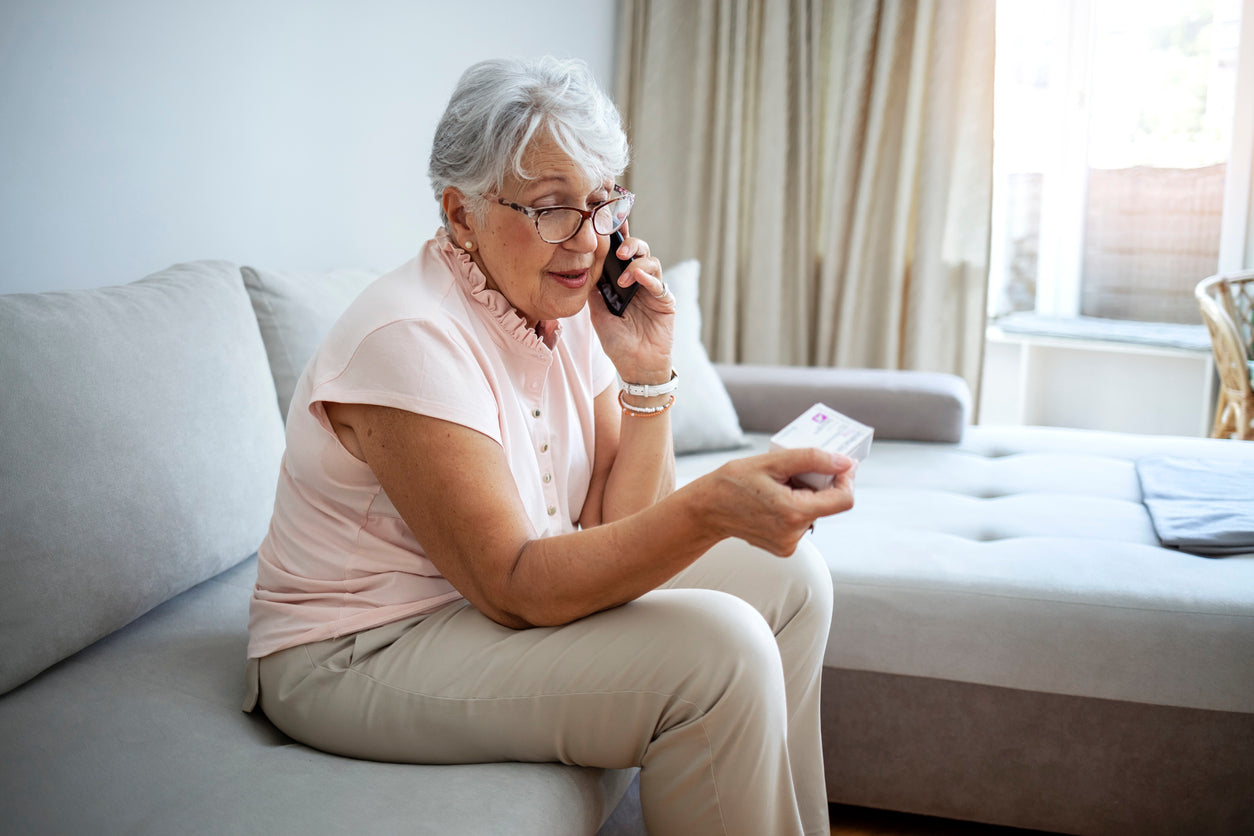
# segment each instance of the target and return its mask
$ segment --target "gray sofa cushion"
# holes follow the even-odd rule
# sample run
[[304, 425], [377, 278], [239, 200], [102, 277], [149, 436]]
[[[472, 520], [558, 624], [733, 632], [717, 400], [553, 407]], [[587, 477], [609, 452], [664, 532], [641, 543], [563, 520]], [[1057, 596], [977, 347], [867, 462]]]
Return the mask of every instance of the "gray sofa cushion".
[[895, 440], [934, 442], [957, 442], [963, 438], [971, 408], [970, 391], [962, 378], [946, 373], [921, 371], [716, 364], [746, 432], [774, 433], [819, 401], [874, 429], [876, 441]]
[[6, 487], [0, 497], [0, 694], [173, 596], [239, 562], [255, 550], [267, 528], [283, 440], [274, 389], [257, 325], [237, 269], [222, 261], [180, 265], [131, 284], [88, 291], [0, 296], [0, 483]]
[[[832, 570], [836, 604], [825, 662], [827, 668], [954, 681], [1034, 692], [1216, 711], [1254, 713], [1254, 552], [1215, 560], [1161, 547], [1143, 502], [1134, 464], [1141, 457], [1166, 453], [1200, 460], [1224, 455], [1254, 472], [1254, 443], [1034, 427], [969, 427], [961, 445], [876, 440], [856, 476], [856, 501], [852, 511], [819, 521], [813, 538]], [[767, 435], [749, 434], [754, 448], [736, 453], [681, 457], [679, 480], [685, 483], [730, 457], [766, 449]]]
[[377, 272], [365, 270], [338, 270], [323, 272], [271, 271], [245, 266], [240, 269], [267, 349], [281, 414], [285, 419], [295, 385], [305, 366], [333, 324], [356, 296], [378, 276]]
[[251, 559], [165, 603], [137, 621], [0, 699], [0, 832], [28, 834], [128, 833], [135, 834], [347, 834], [586, 834], [594, 832], [626, 790], [636, 770], [601, 770], [554, 764], [495, 763], [458, 766], [422, 766], [365, 762], [321, 753], [289, 740], [261, 715], [241, 712], [248, 603], [257, 570]]

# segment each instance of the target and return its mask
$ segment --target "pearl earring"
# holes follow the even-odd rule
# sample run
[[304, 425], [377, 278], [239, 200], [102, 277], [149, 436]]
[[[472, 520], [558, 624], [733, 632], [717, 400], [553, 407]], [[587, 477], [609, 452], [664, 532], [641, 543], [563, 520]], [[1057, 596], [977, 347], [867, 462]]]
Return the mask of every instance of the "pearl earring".
[[464, 249], [469, 250], [473, 250], [474, 246], [473, 242], [467, 241], [464, 245]]

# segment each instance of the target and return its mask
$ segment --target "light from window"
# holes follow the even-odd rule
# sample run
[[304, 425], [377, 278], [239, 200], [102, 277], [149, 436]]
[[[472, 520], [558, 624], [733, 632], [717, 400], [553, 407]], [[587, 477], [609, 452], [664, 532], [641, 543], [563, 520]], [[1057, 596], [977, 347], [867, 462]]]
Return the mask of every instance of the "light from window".
[[997, 36], [994, 219], [990, 296], [992, 315], [1032, 309], [1042, 314], [1167, 322], [1201, 322], [1192, 288], [1217, 270], [1227, 163], [1231, 152], [1242, 0], [998, 0]]

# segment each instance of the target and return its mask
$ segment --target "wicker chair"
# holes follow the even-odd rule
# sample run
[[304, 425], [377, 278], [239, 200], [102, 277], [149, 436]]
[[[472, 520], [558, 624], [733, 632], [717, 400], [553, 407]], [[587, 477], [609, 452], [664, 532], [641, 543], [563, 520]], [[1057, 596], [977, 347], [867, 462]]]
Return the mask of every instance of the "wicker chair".
[[1251, 357], [1254, 353], [1254, 272], [1211, 276], [1195, 287], [1195, 294], [1210, 333], [1220, 381], [1220, 388], [1212, 434], [1216, 438], [1254, 439], [1254, 392], [1251, 387]]

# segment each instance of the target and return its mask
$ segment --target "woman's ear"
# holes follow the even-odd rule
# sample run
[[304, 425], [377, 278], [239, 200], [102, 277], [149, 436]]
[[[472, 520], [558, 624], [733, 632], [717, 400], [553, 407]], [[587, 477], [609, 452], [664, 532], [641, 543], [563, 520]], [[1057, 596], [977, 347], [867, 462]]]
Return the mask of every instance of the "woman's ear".
[[469, 208], [464, 194], [457, 188], [449, 186], [442, 192], [442, 206], [448, 219], [454, 240], [460, 244], [475, 241], [475, 220]]

